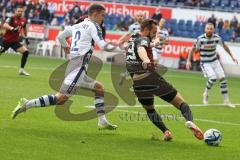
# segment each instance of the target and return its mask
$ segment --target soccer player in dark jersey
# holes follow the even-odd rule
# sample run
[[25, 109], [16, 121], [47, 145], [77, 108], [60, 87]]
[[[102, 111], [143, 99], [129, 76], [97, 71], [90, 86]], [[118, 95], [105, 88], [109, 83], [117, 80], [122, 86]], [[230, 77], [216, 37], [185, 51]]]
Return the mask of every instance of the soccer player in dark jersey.
[[23, 36], [27, 45], [29, 44], [29, 42], [27, 38], [26, 23], [26, 19], [22, 17], [24, 10], [23, 6], [20, 5], [16, 7], [15, 15], [9, 18], [4, 22], [3, 27], [6, 31], [6, 33], [4, 34], [0, 49], [0, 54], [4, 52], [10, 48], [12, 48], [14, 51], [19, 52], [22, 54], [21, 65], [19, 71], [19, 75], [23, 75], [27, 76], [31, 75], [24, 70], [24, 69], [29, 53], [28, 49], [23, 45], [19, 42], [19, 38], [21, 33], [23, 33]]
[[174, 87], [170, 84], [161, 76], [156, 72], [155, 68], [155, 64], [153, 60], [152, 48], [151, 41], [156, 37], [157, 29], [157, 23], [153, 20], [147, 19], [142, 22], [141, 26], [141, 30], [139, 34], [135, 35], [132, 41], [129, 42], [129, 48], [127, 54], [126, 67], [132, 78], [133, 82], [133, 87], [135, 94], [138, 98], [138, 100], [142, 105], [146, 111], [149, 118], [155, 126], [156, 126], [164, 133], [163, 140], [168, 141], [172, 139], [171, 133], [162, 121], [161, 117], [154, 108], [154, 96], [158, 96], [165, 101], [171, 104], [181, 111], [182, 114], [186, 121], [185, 125], [192, 131], [196, 138], [203, 140], [203, 134], [200, 128], [197, 127], [193, 122], [193, 117], [189, 105], [185, 102], [181, 96]]

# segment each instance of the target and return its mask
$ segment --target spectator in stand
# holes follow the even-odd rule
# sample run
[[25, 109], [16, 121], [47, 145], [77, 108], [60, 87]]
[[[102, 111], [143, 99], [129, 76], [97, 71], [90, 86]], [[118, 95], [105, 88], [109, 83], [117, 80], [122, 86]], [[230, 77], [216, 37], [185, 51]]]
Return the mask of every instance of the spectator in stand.
[[160, 1], [161, 0], [151, 0], [151, 4], [158, 4]]
[[217, 21], [214, 14], [212, 14], [212, 15], [208, 20], [208, 22], [213, 24], [215, 28], [216, 26], [216, 21]]
[[123, 31], [127, 31], [128, 29], [128, 25], [126, 23], [126, 17], [122, 17], [120, 22], [119, 23], [115, 25], [114, 30]]
[[58, 19], [55, 17], [54, 16], [50, 24], [52, 26], [58, 26], [59, 24], [58, 23]]
[[240, 23], [239, 23], [234, 31], [236, 32], [236, 36], [239, 37], [240, 37]]
[[208, 5], [205, 0], [200, 0], [200, 7], [203, 8], [207, 8], [208, 6]]
[[70, 12], [70, 19], [73, 19], [73, 21], [77, 21], [82, 15], [82, 12], [77, 2], [76, 2], [74, 6]]
[[187, 6], [193, 6], [194, 7], [198, 5], [198, 0], [186, 0], [184, 4]]
[[223, 29], [230, 29], [230, 25], [229, 20], [225, 20], [224, 22]]
[[186, 69], [186, 61], [188, 56], [188, 52], [186, 47], [185, 46], [180, 54], [179, 65], [179, 69]]
[[236, 42], [237, 40], [237, 34], [234, 30], [231, 37], [231, 42]]
[[40, 12], [40, 19], [46, 21], [48, 23], [49, 23], [50, 17], [50, 13], [48, 9], [48, 6], [46, 5], [44, 5], [44, 7]]
[[[55, 10], [56, 10], [55, 6], [53, 2], [51, 2], [50, 4], [49, 2], [48, 9], [50, 14], [49, 21], [50, 22], [52, 23], [53, 18], [54, 20]], [[56, 17], [55, 16], [55, 18], [56, 18]]]
[[230, 22], [230, 27], [231, 29], [235, 29], [237, 27], [238, 21], [237, 17], [235, 15]]
[[162, 15], [160, 9], [161, 8], [157, 8], [152, 17], [152, 19], [153, 19], [159, 23], [160, 19], [161, 21]]
[[170, 26], [167, 30], [168, 30], [169, 35], [170, 37], [173, 33], [173, 30]]
[[218, 23], [217, 26], [218, 34], [221, 34], [223, 27], [224, 23], [222, 18], [220, 18]]

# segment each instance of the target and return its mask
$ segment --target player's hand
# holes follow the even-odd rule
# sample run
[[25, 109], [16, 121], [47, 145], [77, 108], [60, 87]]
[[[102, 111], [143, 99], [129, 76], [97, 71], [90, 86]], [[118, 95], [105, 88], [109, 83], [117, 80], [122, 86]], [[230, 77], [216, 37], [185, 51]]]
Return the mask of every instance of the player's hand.
[[10, 31], [16, 32], [19, 32], [20, 28], [19, 26], [14, 28]]
[[149, 61], [145, 61], [141, 63], [143, 64], [142, 65], [144, 69], [151, 71], [153, 71], [155, 68], [154, 64]]
[[190, 70], [192, 66], [191, 67], [191, 62], [188, 60], [187, 59], [186, 65], [186, 69], [189, 70]]
[[160, 44], [160, 39], [159, 38], [155, 38], [152, 42], [153, 42], [153, 46], [156, 47]]
[[25, 38], [25, 41], [26, 45], [29, 45], [30, 43], [28, 38]]
[[65, 47], [63, 48], [65, 53], [68, 54], [70, 54], [70, 47]]
[[234, 58], [232, 58], [233, 62], [237, 64], [238, 64], [238, 60]]

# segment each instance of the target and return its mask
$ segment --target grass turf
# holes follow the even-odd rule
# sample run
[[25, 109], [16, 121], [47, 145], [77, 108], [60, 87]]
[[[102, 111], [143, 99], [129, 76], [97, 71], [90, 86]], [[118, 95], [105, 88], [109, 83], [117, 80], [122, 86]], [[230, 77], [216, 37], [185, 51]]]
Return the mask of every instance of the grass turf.
[[[240, 155], [240, 121], [239, 116], [240, 110], [239, 106], [233, 109], [222, 106], [196, 107], [191, 107], [193, 113], [197, 124], [204, 130], [211, 128], [217, 128], [222, 132], [223, 138], [221, 145], [218, 147], [210, 147], [194, 138], [190, 131], [184, 127], [184, 122], [181, 118], [173, 119], [164, 118], [164, 120], [171, 131], [174, 138], [172, 142], [152, 141], [150, 137], [152, 133], [157, 134], [162, 138], [162, 133], [146, 119], [146, 116], [142, 115], [139, 120], [136, 116], [137, 112], [145, 113], [141, 107], [136, 107], [118, 108], [111, 112], [107, 116], [111, 122], [115, 123], [120, 127], [115, 131], [99, 131], [97, 128], [97, 119], [80, 122], [62, 121], [55, 116], [54, 107], [42, 108], [28, 110], [25, 114], [21, 115], [14, 120], [11, 120], [10, 116], [20, 97], [25, 97], [29, 99], [55, 92], [49, 87], [48, 80], [50, 75], [54, 68], [62, 64], [65, 61], [61, 60], [30, 56], [26, 69], [31, 73], [31, 77], [22, 77], [17, 74], [18, 68], [20, 61], [20, 56], [16, 55], [3, 54], [0, 58], [0, 147], [0, 156], [2, 160], [16, 160], [29, 159], [40, 160], [69, 159], [73, 160], [110, 159], [148, 160], [153, 159], [176, 160], [190, 159], [199, 160], [225, 160], [227, 159], [238, 160]], [[205, 84], [205, 80], [201, 74], [170, 71], [165, 74], [165, 78], [175, 86], [189, 104], [200, 104], [202, 99], [202, 94]], [[75, 96], [71, 111], [77, 113], [85, 111], [90, 109], [85, 107], [93, 104], [92, 98], [88, 98], [79, 96]], [[239, 103], [239, 91], [240, 82], [238, 78], [228, 78], [230, 97], [233, 103]], [[98, 75], [98, 80], [104, 84], [106, 90], [117, 96], [112, 86], [109, 74], [110, 70], [110, 65], [104, 65], [102, 74]], [[217, 104], [222, 103], [222, 99], [218, 85], [215, 85], [211, 91], [210, 96], [210, 103]], [[161, 107], [156, 109], [161, 113], [164, 114], [181, 115], [179, 111], [172, 107]], [[156, 98], [155, 104], [161, 105], [166, 103]], [[121, 99], [118, 106], [126, 105]]]

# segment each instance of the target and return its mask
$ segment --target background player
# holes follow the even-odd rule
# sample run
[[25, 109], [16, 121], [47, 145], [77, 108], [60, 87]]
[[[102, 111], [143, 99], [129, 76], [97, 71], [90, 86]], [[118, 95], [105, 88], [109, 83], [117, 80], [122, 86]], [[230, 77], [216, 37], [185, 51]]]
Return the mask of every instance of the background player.
[[[21, 99], [18, 105], [13, 112], [12, 118], [15, 118], [18, 114], [23, 112], [31, 108], [42, 107], [54, 105], [61, 105], [65, 103], [69, 98], [72, 95], [76, 92], [77, 87], [82, 87], [90, 89], [95, 92], [95, 106], [97, 111], [98, 119], [98, 124], [99, 128], [114, 129], [118, 127], [108, 122], [105, 116], [104, 97], [104, 93], [102, 88], [98, 88], [100, 87], [97, 82], [86, 75], [87, 65], [92, 53], [93, 41], [102, 49], [112, 52], [121, 50], [115, 46], [105, 42], [103, 39], [100, 25], [104, 19], [105, 8], [102, 5], [94, 4], [89, 7], [88, 16], [89, 20], [84, 21], [71, 27], [65, 29], [59, 36], [59, 40], [66, 53], [70, 52], [71, 59], [66, 70], [66, 73], [64, 81], [59, 92], [54, 95], [47, 95], [31, 100]], [[72, 43], [70, 48], [66, 41], [66, 37], [72, 37]]]
[[154, 95], [158, 96], [165, 101], [171, 104], [180, 110], [186, 121], [185, 125], [194, 133], [195, 137], [202, 141], [203, 137], [203, 133], [193, 122], [193, 117], [189, 106], [183, 99], [176, 89], [157, 73], [155, 69], [152, 52], [152, 48], [150, 44], [152, 40], [156, 37], [157, 29], [157, 23], [153, 20], [147, 19], [142, 22], [141, 28], [141, 32], [135, 36], [135, 39], [129, 42], [129, 49], [127, 53], [127, 59], [126, 63], [127, 69], [131, 76], [133, 80], [133, 85], [134, 91], [139, 101], [145, 109], [149, 118], [155, 126], [157, 126], [164, 134], [163, 140], [167, 141], [173, 139], [170, 132], [163, 122], [160, 115], [156, 111], [154, 108]]
[[15, 14], [14, 16], [7, 19], [3, 25], [3, 27], [6, 31], [6, 32], [3, 37], [3, 40], [1, 44], [0, 54], [4, 52], [10, 48], [12, 48], [14, 51], [19, 52], [22, 54], [21, 65], [19, 71], [19, 75], [23, 75], [28, 76], [31, 75], [25, 71], [24, 68], [28, 58], [29, 52], [27, 48], [21, 44], [20, 45], [19, 38], [21, 33], [23, 33], [23, 38], [24, 36], [27, 46], [29, 43], [29, 42], [27, 38], [26, 19], [22, 17], [24, 11], [24, 7], [20, 5], [16, 8]]
[[164, 45], [168, 45], [169, 43], [169, 35], [168, 30], [164, 28], [165, 26], [165, 22], [166, 20], [162, 18], [161, 19], [159, 22], [159, 26], [157, 32], [156, 38], [159, 39], [159, 45], [158, 45], [154, 47], [153, 48], [153, 58], [156, 64], [157, 64], [160, 58], [161, 52], [162, 54], [163, 46]]
[[231, 53], [231, 52], [228, 46], [223, 42], [221, 37], [219, 35], [215, 34], [214, 33], [214, 25], [211, 23], [207, 23], [205, 27], [205, 33], [199, 36], [188, 56], [187, 65], [186, 63], [186, 68], [189, 69], [191, 68], [191, 58], [193, 53], [197, 51], [201, 52], [200, 53], [200, 65], [203, 73], [205, 77], [209, 78], [208, 79], [203, 95], [203, 104], [208, 104], [208, 99], [209, 91], [218, 78], [220, 82], [220, 89], [224, 99], [224, 104], [230, 107], [234, 108], [235, 106], [230, 101], [228, 95], [227, 80], [226, 80], [224, 71], [217, 57], [216, 49], [218, 44], [221, 45], [230, 56], [235, 63], [238, 63]]

